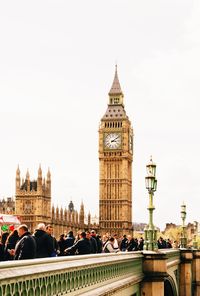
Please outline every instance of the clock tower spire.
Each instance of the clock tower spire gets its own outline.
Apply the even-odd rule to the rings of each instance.
[[[120,235],[132,233],[132,170],[133,148],[133,132],[130,121],[126,113],[123,100],[124,96],[118,78],[117,67],[116,65],[113,83],[109,92],[109,102],[105,113],[101,120],[99,131],[99,166],[100,170],[99,189],[99,221],[100,233],[104,234],[108,232],[111,234],[117,233]]]

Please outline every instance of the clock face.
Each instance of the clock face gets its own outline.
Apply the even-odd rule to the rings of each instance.
[[[104,135],[104,147],[108,149],[117,149],[121,148],[121,133],[117,133],[117,132],[115,133],[108,133]]]

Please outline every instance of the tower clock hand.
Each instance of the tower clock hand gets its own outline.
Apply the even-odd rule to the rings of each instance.
[[[119,137],[118,135],[115,139],[111,140],[111,142],[115,142]]]

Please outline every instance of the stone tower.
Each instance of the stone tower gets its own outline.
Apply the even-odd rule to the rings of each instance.
[[[79,215],[79,220],[80,226],[81,224],[83,228],[84,226],[84,207],[83,200],[81,203]]]
[[[50,170],[48,170],[47,176],[46,180],[42,178],[42,170],[40,165],[39,167],[37,180],[30,181],[30,177],[28,169],[27,171],[25,180],[20,178],[20,171],[18,166],[16,173],[16,179],[15,210],[15,214],[19,216],[21,222],[26,224],[32,232],[36,227],[38,223],[47,223],[45,224],[51,223],[51,177]]]
[[[125,233],[132,233],[132,171],[133,149],[133,132],[130,121],[126,113],[124,106],[124,96],[118,78],[117,67],[116,65],[114,80],[111,88],[109,92],[109,102],[106,112],[102,118],[99,129],[99,168],[100,172],[99,203],[99,229],[101,234],[107,233],[121,235]]]

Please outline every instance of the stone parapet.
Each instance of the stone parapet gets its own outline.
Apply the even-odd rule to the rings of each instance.
[[[135,253],[103,254],[75,256],[49,258],[17,261],[1,263],[0,284],[0,295],[18,296],[25,295],[41,295],[45,296],[62,295],[81,295],[87,293],[84,295],[108,295],[115,294],[116,291],[121,291],[122,295],[129,295],[135,293],[140,296],[140,283],[143,279],[142,264],[142,256],[139,252]]]
[[[180,296],[192,296],[192,268],[193,252],[192,250],[184,249],[182,249],[180,253],[180,260],[181,258],[180,267],[180,286],[179,284],[180,290]]]

